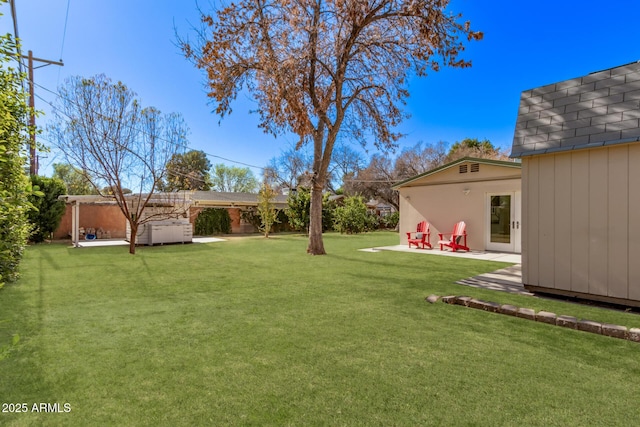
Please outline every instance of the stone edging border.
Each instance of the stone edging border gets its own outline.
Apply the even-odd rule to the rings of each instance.
[[[602,323],[584,319],[578,320],[576,317],[564,315],[557,315],[554,313],[543,311],[535,312],[535,310],[527,308],[521,308],[511,305],[485,301],[466,296],[446,296],[442,297],[435,295],[431,295],[424,299],[428,302],[434,303],[441,299],[443,303],[458,305],[481,310],[508,315],[516,317],[548,324],[602,335],[631,341],[640,343],[640,328],[628,328],[624,326]]]

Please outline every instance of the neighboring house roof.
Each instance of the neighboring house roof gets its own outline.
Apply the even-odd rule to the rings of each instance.
[[[563,81],[522,92],[513,143],[511,157],[518,157],[640,141],[640,61],[597,72],[581,77]]]
[[[163,193],[155,193],[150,200],[151,203],[169,203],[178,201],[183,202],[190,203],[196,206],[215,207],[231,207],[254,206],[258,205],[258,194],[225,192],[205,191],[179,191],[181,192]],[[68,203],[93,204],[116,204],[115,198],[111,197],[105,197],[98,195],[63,195],[58,198]],[[274,202],[277,207],[281,208],[287,206],[287,196],[281,195],[276,195]],[[137,194],[126,195],[126,198],[131,198],[140,197]]]
[[[258,204],[258,195],[249,193],[218,192],[214,191],[194,191],[191,198],[195,206],[228,207],[257,206]],[[280,195],[276,195],[274,203],[277,207],[284,207],[287,203],[288,196]]]
[[[57,198],[68,204],[72,203],[97,205],[104,204],[118,204],[114,196],[88,195],[62,195]],[[188,191],[170,192],[169,193],[161,192],[153,193],[149,201],[150,204],[174,204],[179,201],[181,203],[189,203],[191,199]],[[142,197],[146,197],[149,193],[137,194],[130,193],[132,194],[125,194],[125,200],[136,199]]]
[[[521,169],[521,163],[513,161],[508,161],[489,159],[485,159],[469,157],[465,157],[446,164],[400,182],[399,182],[392,186],[392,189],[397,190],[414,182],[421,179],[448,169],[456,167],[464,163],[469,163],[482,164],[507,167]]]

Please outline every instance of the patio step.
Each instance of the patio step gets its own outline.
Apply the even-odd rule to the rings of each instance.
[[[496,271],[461,280],[456,283],[468,286],[502,291],[524,295],[534,295],[525,289],[522,283],[521,270],[521,265],[514,265]]]
[[[492,278],[484,278],[481,276],[477,276],[455,282],[462,285],[500,291],[525,295],[534,295],[525,289],[521,283],[516,283],[512,281],[503,280]]]

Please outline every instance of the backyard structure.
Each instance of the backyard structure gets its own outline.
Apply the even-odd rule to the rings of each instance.
[[[240,193],[207,191],[194,191],[191,197],[193,202],[190,217],[193,225],[198,215],[203,209],[212,208],[223,208],[228,210],[231,221],[232,233],[253,233],[257,229],[250,223],[242,218],[242,211],[248,211],[257,212],[258,200],[258,195],[250,193]],[[277,195],[274,202],[275,207],[278,211],[287,207],[287,196],[281,195]]]
[[[399,225],[401,244],[407,244],[406,232],[415,230],[418,223],[426,219],[431,226],[431,235],[451,233],[456,223],[463,220],[466,224],[468,247],[473,250],[492,250],[520,253],[520,224],[521,165],[517,162],[472,158],[465,157],[396,184],[393,188],[400,192],[400,221]]]
[[[85,238],[87,231],[94,231],[98,239],[105,238],[127,238],[127,222],[115,201],[111,198],[94,195],[90,196],[74,196],[68,195],[61,197],[67,204],[65,213],[58,228],[54,234],[54,239],[63,239],[71,237],[74,242]],[[231,219],[232,233],[250,233],[255,231],[255,227],[242,218],[241,211],[255,211],[258,203],[256,194],[242,193],[229,193],[209,191],[195,191],[186,195],[189,207],[185,214],[179,216],[189,221],[192,227],[199,213],[204,209],[210,208],[227,209]],[[139,244],[149,244],[150,227],[141,227],[138,233]],[[287,196],[278,195],[275,204],[277,209],[284,209],[287,205]],[[180,220],[180,224],[165,224],[165,228],[180,228],[185,229],[184,220]],[[190,240],[188,235],[183,233],[185,242]]]
[[[527,289],[583,298],[640,306],[640,215],[640,142],[640,63],[632,63],[522,92],[511,156],[522,158],[522,259],[523,283]]]
[[[65,195],[60,197],[66,204],[66,209],[58,228],[54,233],[54,238],[64,238],[71,237],[74,246],[78,247],[79,239],[95,239],[124,238],[129,240],[131,236],[129,224],[117,203],[113,197],[96,195]],[[153,244],[152,229],[155,228],[155,243],[191,242],[192,230],[188,220],[191,202],[188,192],[176,192],[174,193],[156,193],[151,196],[143,212],[144,217],[136,236],[136,244]],[[126,203],[133,205],[141,203],[140,195],[125,195]],[[179,226],[184,232],[179,236],[169,230]]]

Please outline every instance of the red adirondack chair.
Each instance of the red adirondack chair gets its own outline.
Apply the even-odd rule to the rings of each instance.
[[[415,245],[419,249],[421,244],[423,250],[426,247],[432,248],[430,241],[430,227],[428,221],[421,221],[417,226],[416,232],[407,232],[407,236],[409,247],[411,249],[411,245]]]
[[[439,233],[439,239],[440,250],[444,250],[443,247],[444,246],[450,247],[454,253],[458,249],[469,251],[467,244],[467,240],[466,225],[464,221],[460,221],[455,225],[452,233]],[[444,238],[448,235],[452,236],[448,239]],[[460,243],[462,239],[463,243]]]

